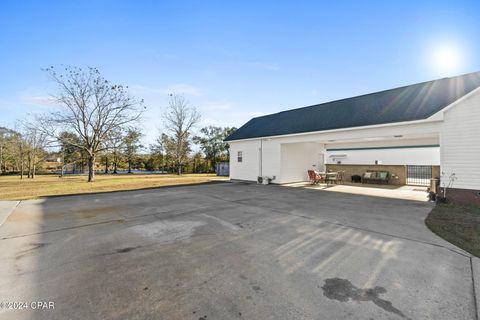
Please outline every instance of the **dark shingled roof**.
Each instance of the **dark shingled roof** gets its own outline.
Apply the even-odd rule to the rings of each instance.
[[[455,77],[441,79],[369,94],[306,107],[281,112],[252,119],[229,136],[226,141],[300,133],[383,124],[426,119],[480,86],[480,71]]]

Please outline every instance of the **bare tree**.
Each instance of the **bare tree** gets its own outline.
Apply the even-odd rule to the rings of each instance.
[[[28,169],[28,177],[33,179],[36,177],[36,173],[37,165],[44,160],[45,150],[47,143],[47,136],[45,132],[36,126],[32,126],[28,124],[24,124],[24,131],[20,147],[20,150],[22,155],[26,153]],[[21,170],[23,171],[23,156],[21,157],[22,161]],[[23,176],[23,172],[21,175]]]
[[[20,179],[23,179],[24,175],[25,167],[25,155],[26,143],[24,138],[20,136],[19,136],[17,140],[18,145],[18,149],[19,153],[18,158],[20,162]],[[30,170],[28,173],[28,178],[30,178]]]
[[[177,172],[180,176],[182,172],[182,167],[185,163],[188,157],[188,153],[190,150],[191,136],[192,130],[196,124],[200,121],[201,116],[195,107],[190,107],[184,96],[173,94],[170,99],[169,104],[164,116],[164,122],[165,128],[168,132],[171,140],[174,144],[174,153],[173,155],[175,164],[177,168]]]
[[[58,73],[51,67],[45,70],[53,81],[58,85],[58,93],[54,96],[61,109],[39,117],[40,127],[46,134],[65,145],[71,145],[85,151],[87,155],[88,169],[88,182],[94,181],[96,155],[106,148],[105,142],[112,131],[118,130],[139,119],[144,107],[143,100],[138,100],[128,94],[128,87],[114,84],[104,78],[96,68],[83,69],[74,67],[66,67],[63,73]],[[63,132],[75,133],[80,140],[68,139],[69,135],[62,135]]]

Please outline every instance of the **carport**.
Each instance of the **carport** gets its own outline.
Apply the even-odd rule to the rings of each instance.
[[[396,185],[427,185],[430,178],[443,178],[443,185],[448,186],[450,200],[465,203],[480,203],[480,145],[476,139],[480,134],[480,107],[480,72],[446,78],[320,104],[285,111],[252,119],[226,139],[230,145],[230,175],[232,179],[239,180],[257,181],[259,177],[264,181],[280,184],[307,181],[307,170],[313,169],[320,171],[325,169],[345,171],[347,181],[351,175],[361,175],[367,170],[383,170],[393,173],[389,183]]]
[[[346,136],[342,139],[330,139],[319,137],[312,141],[290,142],[280,143],[280,173],[277,179],[280,183],[287,183],[308,181],[307,170],[344,172],[344,182],[350,182],[353,175],[361,176],[368,171],[384,171],[389,172],[389,184],[400,186],[406,185],[429,186],[431,178],[440,178],[440,153],[439,136],[427,132],[426,134],[406,135],[393,133],[389,136],[368,136],[362,139],[358,133],[352,133],[351,137]]]

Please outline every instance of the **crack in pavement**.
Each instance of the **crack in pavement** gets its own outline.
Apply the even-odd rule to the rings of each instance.
[[[117,219],[112,219],[93,223],[85,224],[74,226],[42,231],[37,232],[28,234],[18,235],[8,237],[4,237],[0,239],[0,240],[7,240],[26,237],[37,235],[50,233],[87,227],[100,225],[104,224],[115,223],[115,222],[120,223],[130,222],[151,216],[159,220],[166,220],[180,216],[187,215],[191,213],[196,213],[196,211],[206,209],[212,206],[206,206],[198,208],[191,209],[166,217],[160,217],[159,215],[163,214],[163,212],[159,213],[152,213],[141,215],[136,216],[131,218],[127,218],[121,215],[119,215],[123,218]]]
[[[448,247],[438,244],[416,239],[401,236],[377,231],[365,228],[353,226],[346,224],[317,218],[293,213],[256,205],[251,205],[243,202],[247,200],[257,199],[259,198],[250,198],[238,200],[228,200],[207,194],[202,194],[205,196],[226,202],[238,204],[243,206],[264,209],[279,214],[293,216],[314,221],[317,221],[352,229],[359,230],[370,233],[378,234],[390,237],[414,242],[437,247],[445,249],[467,258],[472,257],[468,253],[464,253]],[[204,206],[206,207],[197,208],[184,211],[177,214],[166,217],[159,217],[159,213],[155,213],[136,216],[132,218],[116,219],[109,220],[93,223],[42,231],[34,233],[7,237],[3,237],[1,240],[6,240],[25,237],[42,234],[62,231],[93,226],[117,222],[118,223],[128,222],[143,218],[148,216],[152,216],[158,219],[165,219],[174,218],[177,216],[184,216],[190,214],[197,214],[199,210],[210,208],[212,206]]]
[[[238,204],[249,207],[260,208],[268,210],[279,214],[293,216],[309,220],[327,223],[328,224],[335,225],[347,228],[364,231],[370,233],[378,234],[390,237],[428,245],[437,247],[445,249],[462,256],[468,258],[472,257],[468,253],[464,253],[454,249],[439,244],[417,239],[410,238],[401,236],[377,231],[365,228],[353,226],[346,224],[308,216],[296,214],[289,212],[262,206],[255,205],[251,205],[242,201],[257,199],[259,198],[246,198],[248,199],[236,200],[224,200],[224,201]],[[221,199],[221,198],[210,195],[206,195],[216,199]]]

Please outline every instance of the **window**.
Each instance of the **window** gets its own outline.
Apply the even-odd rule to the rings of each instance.
[[[238,151],[237,156],[237,162],[243,162],[243,155],[242,151]]]

